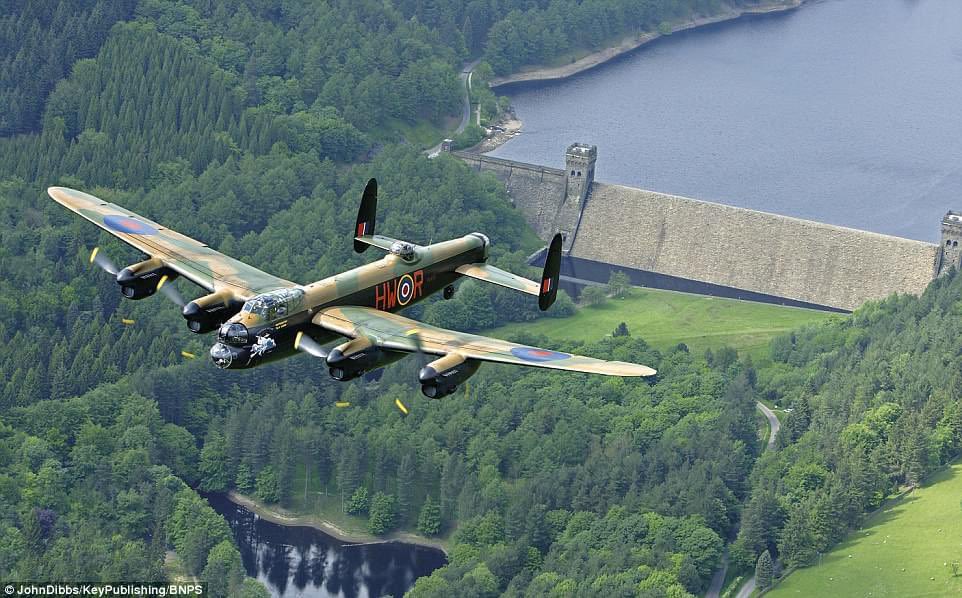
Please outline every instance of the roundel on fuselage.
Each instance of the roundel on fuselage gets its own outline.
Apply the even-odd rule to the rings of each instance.
[[[406,274],[399,279],[397,287],[397,300],[400,305],[405,305],[410,302],[414,295],[414,288],[415,288],[413,279],[410,275]]]

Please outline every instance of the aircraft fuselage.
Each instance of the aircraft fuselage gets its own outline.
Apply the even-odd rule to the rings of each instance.
[[[211,349],[211,358],[220,368],[241,369],[253,367],[296,354],[294,343],[298,332],[304,332],[320,345],[341,338],[311,323],[316,314],[328,307],[349,305],[369,307],[388,312],[400,311],[449,286],[463,276],[454,270],[462,265],[483,262],[487,259],[488,239],[477,232],[460,238],[416,248],[414,258],[409,260],[390,253],[379,260],[295,289],[281,289],[260,295],[249,300],[241,311],[226,321],[218,331],[218,341]]]

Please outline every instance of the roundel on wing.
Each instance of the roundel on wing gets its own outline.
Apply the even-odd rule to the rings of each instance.
[[[135,218],[123,215],[109,215],[104,217],[104,224],[111,229],[122,233],[140,235],[153,235],[158,233],[157,229]]]
[[[516,347],[511,349],[511,352],[514,356],[526,361],[535,362],[541,362],[559,360],[569,358],[569,354],[547,350],[529,347]]]

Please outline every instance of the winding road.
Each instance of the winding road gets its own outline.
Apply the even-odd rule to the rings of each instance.
[[[768,421],[770,429],[769,439],[767,446],[767,450],[773,450],[775,445],[776,437],[780,429],[780,423],[775,413],[762,403],[760,402],[756,402],[756,408],[758,409],[764,414]]]
[[[461,120],[458,126],[455,130],[452,136],[459,134],[464,131],[470,120],[471,116],[471,103],[470,99],[471,81],[474,68],[480,63],[481,59],[479,58],[463,65],[459,78],[462,82],[464,87],[464,95]],[[431,158],[440,151],[442,143],[436,145],[424,151]]]
[[[728,565],[728,551],[726,547],[719,569],[715,573],[712,579],[712,582],[706,594],[706,598],[719,598],[726,577]],[[774,412],[761,402],[756,402],[756,408],[764,414],[768,422],[770,430],[769,437],[766,450],[773,450],[775,445],[776,438],[780,428],[780,423]],[[755,589],[756,584],[754,575],[742,585],[735,598],[748,598]]]

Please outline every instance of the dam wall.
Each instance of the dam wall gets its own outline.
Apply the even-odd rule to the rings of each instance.
[[[852,311],[868,300],[882,299],[893,293],[920,294],[935,277],[962,264],[962,215],[950,211],[942,221],[942,242],[934,244],[601,182],[594,182],[595,147],[573,144],[566,153],[566,169],[560,170],[464,152],[454,153],[477,170],[492,173],[506,185],[510,198],[545,242],[558,230],[565,235],[564,277],[605,283],[613,270],[624,270],[636,285],[838,311]]]
[[[590,146],[575,144],[569,148],[570,155],[567,166],[571,168],[563,170],[464,152],[451,152],[476,170],[491,173],[503,183],[515,206],[519,208],[528,222],[541,238],[548,240],[558,231],[565,237],[564,250],[569,251],[576,234],[584,203],[593,177],[594,157]]]
[[[852,311],[867,300],[884,298],[895,292],[920,294],[935,275],[939,247],[933,244],[685,198],[609,184],[594,183],[572,254],[579,258],[732,288],[808,304]],[[618,225],[625,234],[614,237],[604,229],[612,227],[612,214],[618,214]]]

